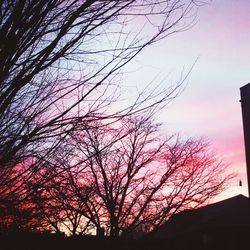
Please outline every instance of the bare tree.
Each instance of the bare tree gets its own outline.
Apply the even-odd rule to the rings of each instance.
[[[90,116],[92,112],[97,110],[101,115],[101,110],[112,101],[115,82],[114,75],[146,46],[176,31],[184,16],[188,14],[192,5],[179,0],[169,1],[115,1],[111,0],[103,1],[92,0],[82,1],[13,1],[9,0],[1,3],[0,35],[1,39],[0,58],[0,80],[1,150],[1,160],[2,164],[18,161],[23,155],[22,149],[35,141],[40,141],[44,144],[43,138],[62,136],[76,124]],[[126,30],[132,18],[138,18],[144,25],[146,19],[151,25],[152,36],[144,36],[142,30]],[[138,101],[132,108],[138,108],[143,100]]]
[[[159,130],[159,126],[152,123],[149,118],[123,118],[117,125],[104,125],[99,122],[92,123],[91,129],[85,127],[72,135],[77,160],[67,165],[61,162],[67,169],[68,179],[71,183],[71,192],[82,204],[82,209],[69,206],[89,219],[96,228],[104,228],[106,234],[112,237],[127,236],[135,233],[142,229],[150,231],[164,223],[172,214],[187,208],[195,208],[207,202],[225,188],[227,180],[232,177],[225,175],[224,171],[226,166],[217,160],[213,154],[209,153],[208,144],[203,140],[197,140],[189,139],[182,141],[176,136],[165,139]]]
[[[56,152],[58,146],[79,123],[84,124],[95,117],[102,119],[113,117],[117,118],[155,106],[165,102],[174,97],[179,85],[159,91],[140,93],[133,103],[118,110],[110,108],[119,96],[119,81],[122,68],[147,46],[177,31],[185,29],[189,26],[184,18],[191,15],[192,8],[196,6],[194,1],[174,0],[159,1],[129,0],[84,0],[80,1],[50,0],[46,1],[38,0],[8,0],[0,2],[0,136],[0,203],[12,204],[21,202],[35,190],[29,190],[21,184],[29,181],[35,173],[45,166],[44,162]],[[14,192],[18,198],[12,199]]]
[[[43,221],[46,221],[47,228],[49,227],[51,231],[58,233],[65,233],[68,235],[77,235],[88,234],[92,230],[94,226],[88,218],[84,216],[84,212],[85,208],[83,203],[81,199],[73,193],[75,190],[71,183],[72,183],[71,177],[68,173],[69,169],[66,171],[61,171],[59,174],[53,174],[49,176],[52,178],[45,177],[45,179],[50,181],[44,182],[40,182],[39,188],[30,196],[32,200],[36,205],[36,209],[39,213],[43,215]],[[82,188],[82,193],[84,193],[85,197],[88,196],[90,190],[86,188]],[[32,186],[37,188],[37,181],[33,180]],[[63,168],[66,170],[67,166],[67,162],[64,162]],[[43,176],[43,173],[39,173],[39,175]],[[43,231],[43,226],[39,229]],[[60,164],[63,162],[60,160]]]

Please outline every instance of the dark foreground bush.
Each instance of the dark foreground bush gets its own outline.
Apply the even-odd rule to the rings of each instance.
[[[3,250],[67,250],[95,250],[99,249],[106,250],[145,250],[154,250],[158,249],[160,245],[155,242],[146,241],[138,240],[117,239],[103,238],[98,238],[95,236],[88,236],[66,237],[62,235],[53,234],[47,233],[37,233],[18,232],[0,236],[0,249]]]

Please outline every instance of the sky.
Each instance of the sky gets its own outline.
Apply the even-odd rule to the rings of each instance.
[[[211,142],[211,148],[225,163],[229,164],[228,171],[236,173],[237,177],[229,186],[228,190],[219,197],[226,198],[240,194],[248,196],[242,123],[239,88],[250,82],[250,0],[213,0],[199,9],[196,19],[197,23],[191,28],[184,32],[177,33],[144,51],[135,61],[141,67],[133,76],[133,80],[139,84],[155,77],[161,78],[165,85],[171,84],[178,80],[182,72],[188,72],[192,65],[196,62],[185,84],[185,89],[179,96],[157,115],[157,119],[163,122],[166,130],[172,132],[179,132],[182,136],[205,137]],[[239,187],[240,178],[243,185]]]

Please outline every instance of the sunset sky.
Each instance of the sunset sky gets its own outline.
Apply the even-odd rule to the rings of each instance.
[[[236,172],[238,176],[227,191],[223,194],[223,198],[239,194],[247,195],[247,186],[242,123],[239,88],[250,81],[250,0],[214,0],[199,9],[197,16],[197,24],[187,31],[175,34],[144,51],[138,58],[136,62],[141,68],[133,76],[133,80],[138,83],[148,81],[156,76],[162,79],[165,85],[173,83],[179,78],[182,71],[187,72],[198,57],[198,59],[186,83],[186,87],[182,94],[177,98],[163,111],[158,115],[158,119],[164,122],[164,128],[168,131],[178,132],[184,136],[204,136],[210,140],[214,152],[227,163],[231,163],[228,170]],[[239,179],[242,179],[243,187],[238,187]]]

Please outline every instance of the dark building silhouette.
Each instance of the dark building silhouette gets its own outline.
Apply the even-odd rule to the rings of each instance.
[[[249,83],[244,86],[240,88],[241,102],[242,114],[243,124],[244,136],[245,148],[246,162],[247,169],[248,189],[248,193],[250,198],[250,83]]]
[[[227,249],[247,250],[250,249],[250,199],[242,195],[239,195],[213,204],[212,204],[196,209],[183,211],[171,217],[169,221],[152,233],[150,238],[157,242],[161,241],[168,249],[175,250],[180,250],[184,249],[197,250],[207,249],[211,250],[220,249],[220,250]]]

